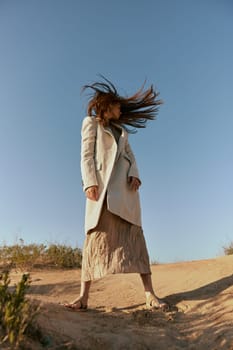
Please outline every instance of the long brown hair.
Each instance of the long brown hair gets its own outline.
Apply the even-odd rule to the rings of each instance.
[[[144,90],[144,84],[134,95],[127,97],[120,96],[115,86],[107,79],[101,75],[101,77],[106,82],[96,82],[90,85],[85,85],[82,90],[83,91],[87,89],[92,89],[89,102],[87,108],[87,112],[89,116],[95,116],[105,127],[109,121],[104,119],[104,112],[106,112],[110,106],[120,102],[121,110],[121,115],[119,119],[114,121],[114,123],[118,123],[127,129],[131,133],[135,132],[135,129],[125,127],[128,126],[135,128],[145,128],[147,121],[156,119],[159,107],[164,102],[156,97],[160,94],[156,91],[155,91],[152,84],[148,89]]]

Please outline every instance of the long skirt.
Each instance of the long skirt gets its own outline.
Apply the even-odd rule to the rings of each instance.
[[[88,281],[98,279],[108,274],[125,273],[130,273],[151,274],[148,253],[142,228],[124,220],[107,210],[106,200],[105,200],[99,221],[97,226],[87,234],[84,244],[83,251],[82,270],[81,281]]]

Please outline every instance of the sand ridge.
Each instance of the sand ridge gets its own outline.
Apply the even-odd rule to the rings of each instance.
[[[41,308],[38,321],[47,342],[47,349],[80,349],[107,350],[130,349],[142,350],[147,349],[170,350],[205,350],[209,349],[224,350],[233,350],[233,256],[224,256],[216,259],[156,265],[152,266],[152,277],[155,290],[158,296],[166,299],[172,306],[171,312],[166,313],[159,311],[152,312],[145,309],[144,293],[139,275],[135,274],[129,274],[109,275],[104,278],[93,282],[89,302],[89,310],[85,312],[76,312],[65,309],[59,303],[70,301],[76,298],[79,292],[80,284],[80,270],[64,270],[60,271],[52,270],[31,272],[31,285],[28,296],[41,302]],[[19,273],[12,273],[12,284],[19,278]],[[38,344],[34,350],[45,349]]]

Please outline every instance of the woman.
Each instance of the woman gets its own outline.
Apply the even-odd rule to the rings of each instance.
[[[168,305],[155,295],[152,285],[149,259],[141,224],[141,215],[138,190],[141,183],[134,155],[128,142],[128,132],[135,132],[128,127],[143,128],[148,120],[155,119],[159,105],[163,102],[157,99],[158,94],[154,91],[153,86],[146,90],[141,89],[131,97],[123,97],[119,95],[114,85],[108,80],[103,77],[106,82],[97,82],[91,85],[86,85],[83,89],[91,89],[92,93],[88,106],[88,116],[84,118],[82,126],[81,165],[83,188],[86,195],[86,205],[85,226],[86,238],[84,242],[80,296],[71,303],[65,304],[66,307],[76,310],[87,310],[91,281],[112,273],[139,273],[145,289],[146,305],[148,309],[159,308],[164,308]]]

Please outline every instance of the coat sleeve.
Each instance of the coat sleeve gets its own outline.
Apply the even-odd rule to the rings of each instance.
[[[128,176],[130,177],[132,176],[138,178],[141,184],[140,176],[139,178],[139,172],[137,167],[136,160],[130,145],[127,140],[125,147],[125,150],[127,154],[131,161],[130,170],[129,168]]]
[[[97,128],[97,123],[94,117],[88,117],[90,116],[84,118],[82,126],[81,135],[81,172],[83,188],[84,192],[89,186],[98,186],[98,183],[96,174],[95,159],[94,160],[95,154],[95,147]]]

